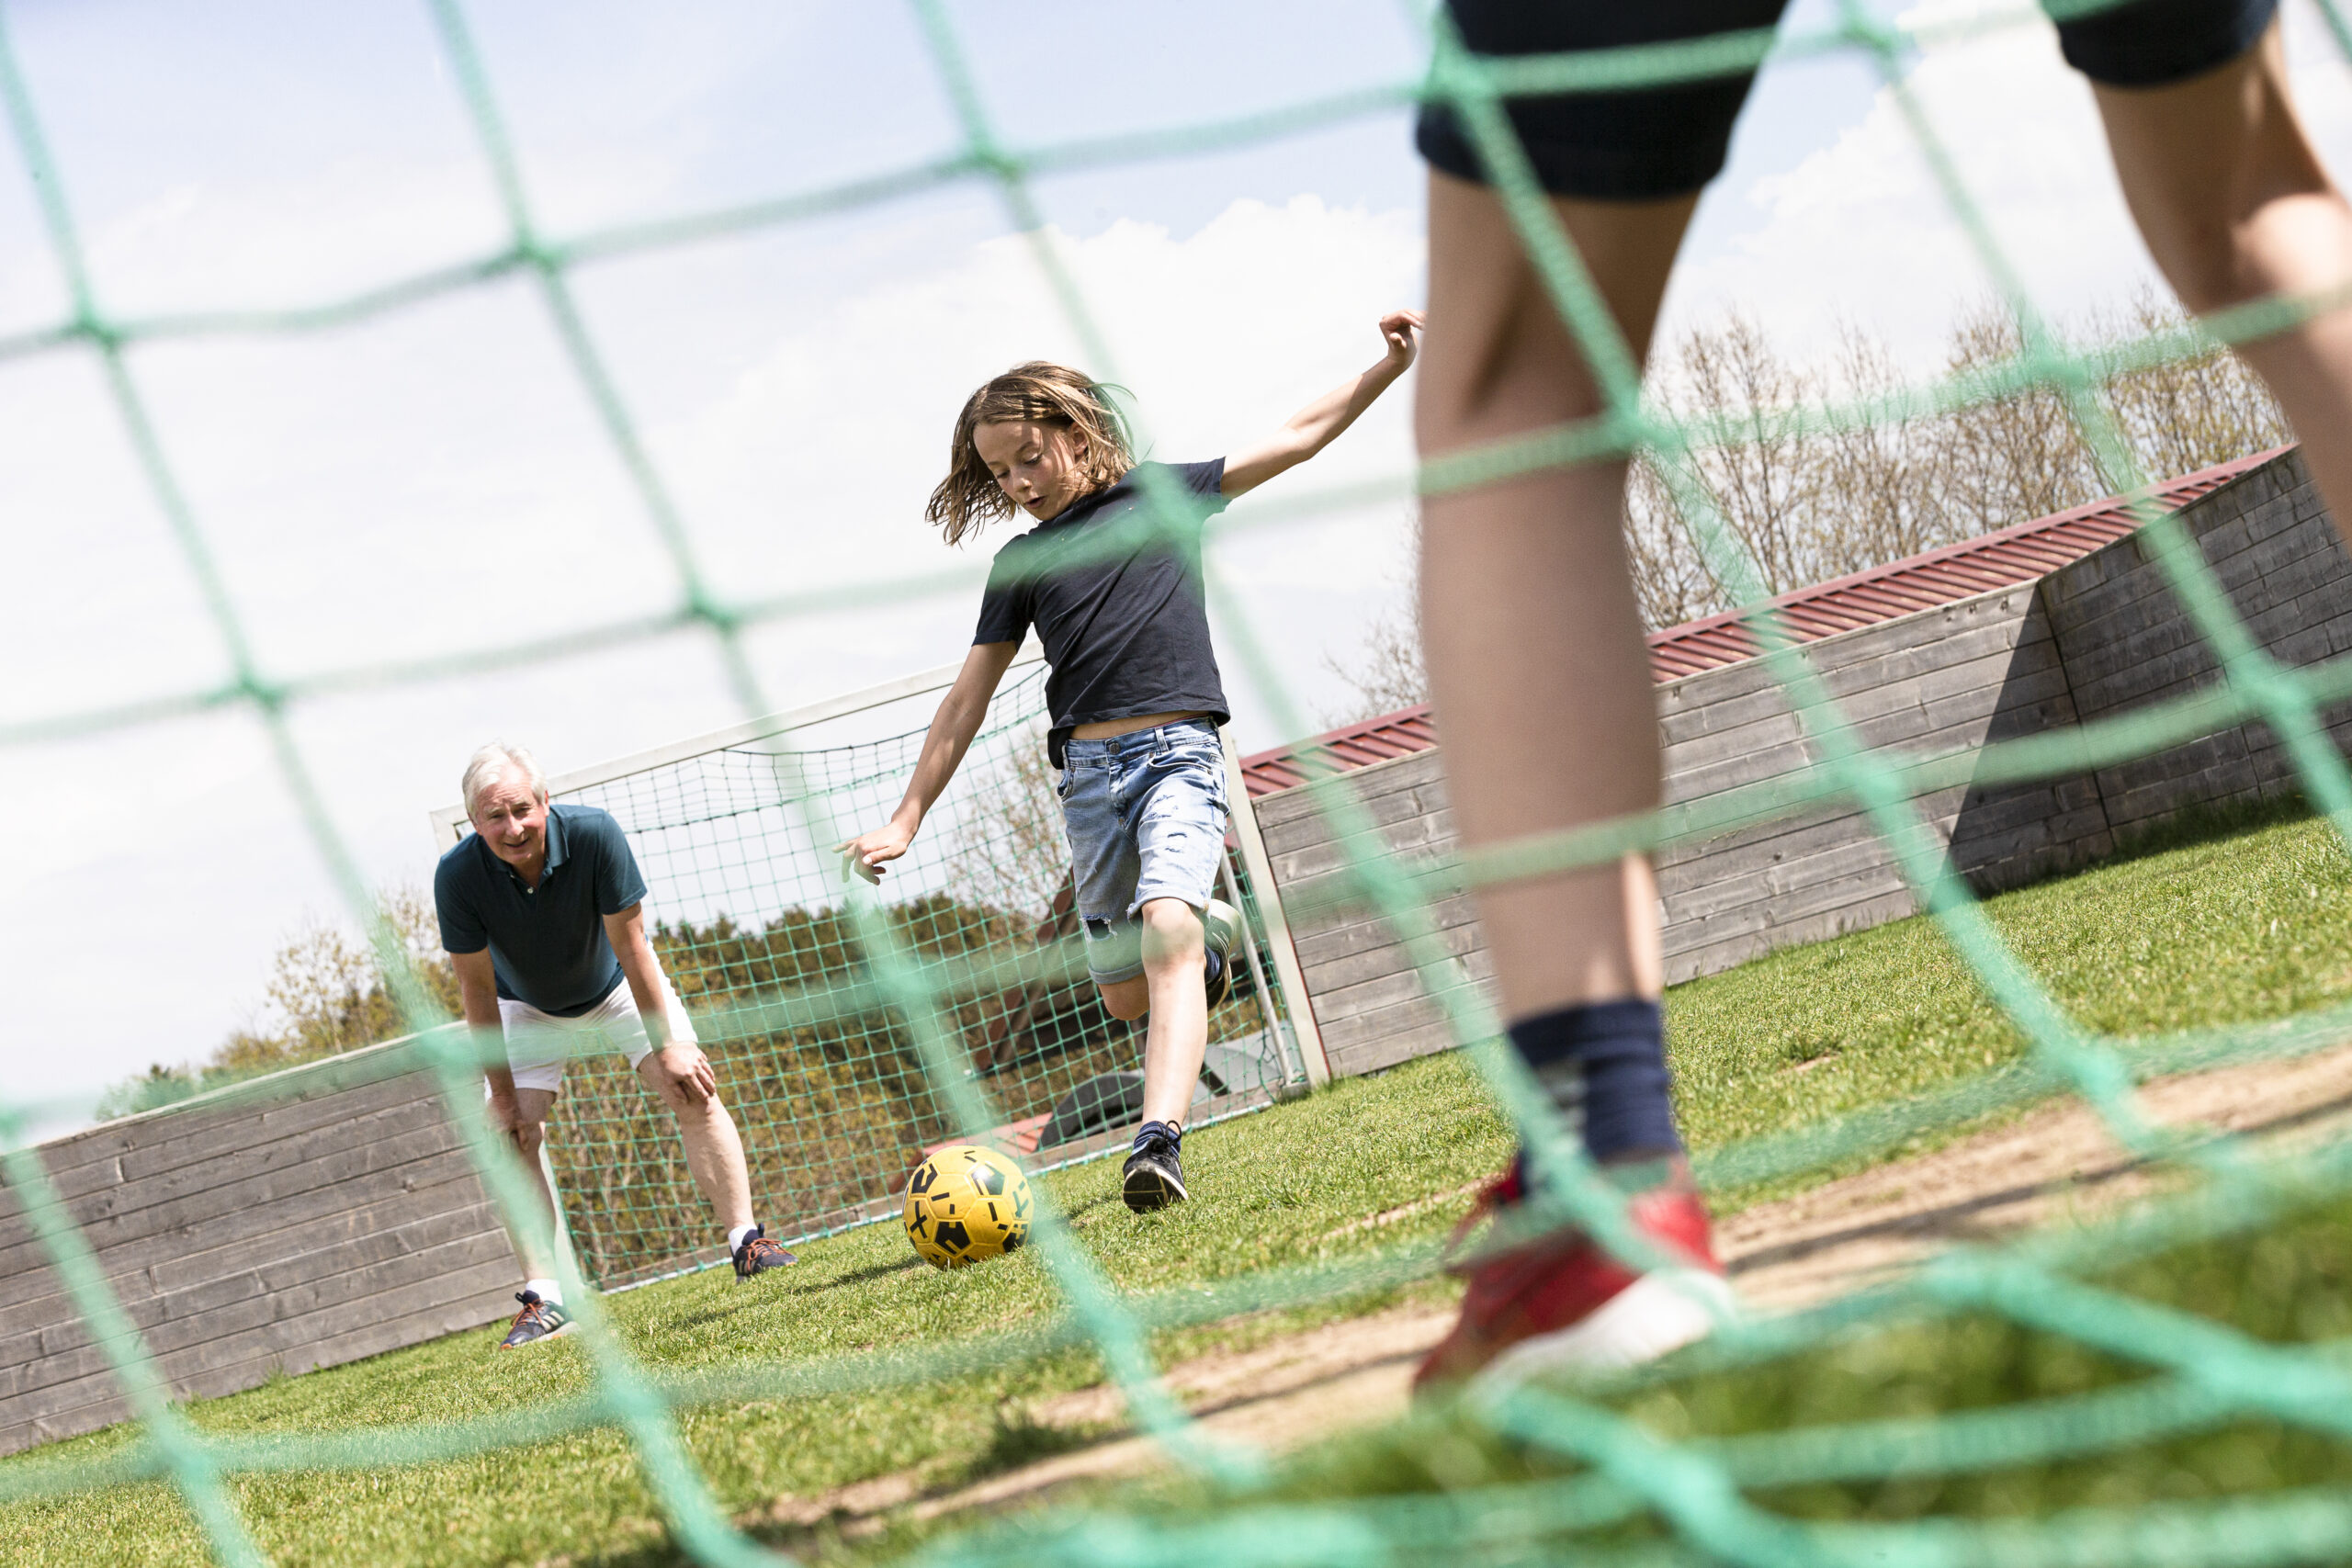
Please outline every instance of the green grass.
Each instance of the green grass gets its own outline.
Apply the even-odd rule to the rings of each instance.
[[[820,1241],[775,1285],[744,1289],[707,1273],[610,1299],[632,1350],[664,1377],[706,1380],[710,1398],[680,1414],[687,1447],[730,1512],[908,1468],[943,1485],[1000,1470],[1063,1441],[1026,1419],[1027,1403],[1100,1381],[1097,1360],[1082,1348],[1054,1349],[979,1371],[935,1376],[944,1347],[1036,1330],[1058,1300],[1032,1253],[952,1276],[923,1269],[887,1225]],[[1261,1271],[1363,1263],[1441,1235],[1462,1205],[1436,1201],[1500,1167],[1510,1140],[1464,1062],[1434,1058],[1198,1134],[1186,1143],[1196,1201],[1159,1216],[1130,1216],[1114,1198],[1116,1165],[1102,1162],[1046,1178],[1088,1248],[1116,1286],[1208,1317]],[[2275,1017],[2352,998],[2352,878],[2322,824],[2302,820],[2145,856],[1994,900],[1993,918],[2062,1003],[2098,1029],[2141,1033]],[[1924,921],[1907,921],[1765,959],[1673,992],[1670,1007],[1681,1111],[1696,1148],[1711,1149],[1941,1088],[2017,1059],[2021,1044]],[[264,1550],[283,1564],[669,1562],[673,1555],[625,1442],[594,1429],[519,1449],[402,1467],[242,1476],[234,1485]],[[503,1416],[583,1395],[588,1384],[576,1346],[494,1358],[481,1331],[188,1406],[197,1425],[222,1435],[331,1433]],[[10,1562],[178,1563],[201,1556],[193,1523],[168,1487],[147,1483],[0,1508]],[[1174,1359],[1449,1289],[1424,1280],[1158,1332],[1155,1350]],[[886,1391],[781,1394],[775,1378],[875,1353],[897,1358],[910,1381]],[[0,1462],[0,1480],[17,1468],[119,1453],[130,1435],[119,1428]],[[1742,1417],[1768,1427],[1797,1385],[1758,1385]],[[936,1533],[933,1526],[856,1549],[861,1557]],[[769,1378],[757,1397],[729,1396],[729,1379]],[[1905,1394],[1930,1409],[1949,1390]]]
[[[1674,1539],[1659,1508],[1574,1456],[1574,1435],[1629,1427],[1642,1443],[1686,1446],[1741,1480],[1745,1504],[1779,1518],[1872,1530],[1939,1520],[2015,1530],[2011,1545],[1964,1557],[1963,1562],[2106,1562],[2086,1547],[2025,1552],[2020,1540],[2064,1513],[2077,1530],[2098,1514],[2142,1530],[2133,1562],[2335,1562],[2310,1547],[2272,1558],[2256,1550],[2256,1527],[2241,1515],[2199,1542],[2179,1533],[2182,1516],[2234,1503],[2352,1484],[2352,1441],[2198,1393],[2147,1365],[1988,1312],[1916,1310],[1748,1365],[1709,1369],[1703,1352],[1618,1384],[1535,1390],[1497,1423],[1443,1408],[1293,1457],[1268,1483],[1227,1492],[1184,1480],[979,1529],[938,1555],[959,1564],[1092,1564],[1153,1529],[1163,1562],[1216,1561],[1246,1536],[1287,1541],[1302,1562],[1362,1560],[1345,1549],[1305,1556],[1338,1498],[1417,1526],[1422,1540],[1452,1545],[1482,1529],[1504,1561],[1600,1562]],[[2339,1375],[2352,1364],[2352,1200],[2340,1193],[2294,1201],[2267,1228],[2198,1237],[2076,1276],[2096,1290],[2226,1327],[2259,1347],[2303,1347]],[[1826,1558],[1805,1553],[1763,1561],[1920,1562],[1879,1538]],[[1565,1518],[1544,1519],[1510,1506],[1510,1492],[1535,1483]],[[1919,1427],[1935,1419],[1975,1432],[1934,1452]],[[2276,1395],[2307,1393],[2303,1374],[2274,1368],[2260,1381]],[[894,1545],[916,1546],[926,1532],[901,1530]],[[1663,1470],[1654,1459],[1640,1467],[1654,1484]]]

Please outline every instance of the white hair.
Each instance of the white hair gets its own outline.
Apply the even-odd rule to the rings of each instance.
[[[480,794],[496,784],[509,766],[520,769],[537,800],[545,801],[548,793],[546,777],[529,750],[498,740],[481,746],[471,755],[461,776],[461,796],[468,818],[472,819]]]

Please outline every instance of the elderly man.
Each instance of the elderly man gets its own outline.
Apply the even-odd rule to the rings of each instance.
[[[689,1168],[724,1231],[739,1280],[796,1261],[753,1218],[746,1165],[737,1128],[716,1091],[715,1076],[647,938],[642,911],[645,886],[620,826],[602,808],[549,803],[544,776],[526,750],[493,743],[475,752],[462,776],[462,798],[475,832],[441,857],[434,882],[440,932],[459,982],[465,1019],[479,1041],[502,1043],[507,1066],[485,1067],[492,1120],[508,1134],[552,1213],[539,1158],[545,1123],[570,1056],[595,1048],[617,1049],[676,1118]],[[500,1348],[511,1348],[560,1336],[570,1326],[551,1263],[536,1236],[517,1235],[515,1247],[528,1280],[517,1298],[522,1306]]]

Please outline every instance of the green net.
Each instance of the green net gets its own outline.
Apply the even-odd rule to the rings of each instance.
[[[2343,1470],[2304,1467],[2218,1502],[2104,1509],[2094,1486],[2064,1512],[1984,1521],[1914,1506],[1879,1520],[1812,1518],[1766,1503],[1804,1483],[1961,1475],[2063,1459],[2110,1465],[2182,1433],[2250,1420],[2340,1446],[2349,1402],[2331,1329],[2238,1318],[2134,1267],[2135,1259],[2247,1258],[2215,1247],[2319,1208],[2336,1235],[2352,1166],[2339,1148],[2283,1162],[2153,1122],[2135,1087],[2157,1070],[2305,1052],[2343,1030],[2341,1014],[2149,1042],[2105,1038],[2072,1019],[1996,931],[1910,803],[1953,780],[2052,778],[2253,719],[2280,737],[2309,801],[2352,831],[2352,781],[2319,716],[2352,693],[2342,661],[2288,668],[2256,643],[2180,523],[2148,505],[2140,535],[2227,673],[2219,689],[2067,732],[1924,761],[1866,749],[1770,612],[1737,543],[1690,477],[1688,454],[1738,429],[1661,419],[1644,402],[1638,369],[1541,192],[1502,110],[1509,96],[1732,74],[1765,60],[1850,51],[1877,64],[1962,234],[2012,313],[2024,352],[1993,368],[1848,405],[1788,410],[1791,428],[1841,429],[2047,387],[2062,392],[2119,491],[2148,493],[2095,389],[2120,360],[2075,355],[2036,310],[1934,125],[1905,85],[1910,52],[2020,21],[2018,13],[1899,26],[1848,3],[1831,28],[1495,62],[1467,56],[1439,21],[1429,76],[1225,122],[1021,148],[1002,141],[944,8],[917,0],[924,37],[964,136],[957,154],[861,181],[660,223],[560,239],[538,227],[483,63],[455,0],[430,8],[502,197],[509,238],[495,253],[334,304],[284,311],[137,321],[109,312],[91,274],[33,90],[0,37],[0,95],[73,301],[67,321],[0,341],[0,358],[69,353],[95,360],[235,673],[228,684],[8,725],[11,749],[236,706],[259,718],[318,850],[371,931],[485,1186],[519,1224],[532,1213],[523,1180],[481,1123],[471,1049],[437,1018],[372,908],[288,715],[312,696],[566,659],[693,627],[713,639],[746,716],[771,709],[741,644],[750,626],[972,586],[969,571],[919,572],[746,604],[718,592],[571,291],[576,266],[860,209],[964,181],[993,184],[1100,377],[1118,377],[1110,336],[1046,235],[1030,185],[1041,174],[1251,143],[1439,97],[1460,110],[1547,288],[1605,390],[1602,416],[1435,463],[1374,486],[1296,491],[1216,528],[1264,527],[1370,499],[1453,491],[1555,465],[1646,449],[1716,577],[1741,601],[1816,751],[1813,769],[1770,786],[1408,872],[1341,778],[1308,783],[1349,857],[1351,898],[1389,920],[1570,1215],[1622,1258],[1657,1260],[1497,1034],[1480,994],[1454,985],[1428,909],[1438,897],[1840,799],[1861,804],[1952,946],[2030,1043],[2026,1065],[1919,1101],[1717,1153],[1713,1171],[1802,1170],[2052,1089],[2077,1094],[2123,1147],[2198,1179],[2187,1195],[2094,1231],[1946,1257],[1912,1278],[1800,1315],[1724,1324],[1705,1365],[1751,1389],[1841,1332],[1899,1320],[1973,1332],[2029,1332],[2132,1370],[1929,1418],[1802,1422],[1792,1393],[1747,1435],[1683,1431],[1621,1394],[1530,1388],[1457,1414],[1449,1455],[1509,1444],[1520,1469],[1447,1461],[1433,1485],[1271,1484],[1261,1459],[1198,1428],[1156,1375],[1152,1332],[1425,1278],[1436,1249],[1414,1245],[1330,1266],[1265,1270],[1216,1290],[1116,1291],[1049,1201],[1040,1205],[1036,1249],[1062,1304],[1036,1324],[909,1354],[876,1352],[784,1368],[749,1359],[708,1379],[649,1370],[568,1264],[593,1382],[579,1398],[446,1423],[254,1438],[201,1434],[185,1417],[12,1109],[4,1111],[8,1185],[138,1418],[140,1441],[105,1462],[8,1467],[0,1495],[21,1501],[160,1476],[178,1490],[220,1562],[264,1562],[236,1488],[272,1472],[370,1470],[486,1454],[594,1427],[620,1435],[684,1554],[707,1564],[775,1560],[729,1522],[681,1433],[684,1406],[876,1391],[1085,1347],[1214,1506],[1177,1514],[1101,1511],[960,1561],[1363,1562],[1432,1557],[1660,1562],[2282,1562],[2352,1556]],[[535,286],[684,589],[632,618],[403,662],[286,672],[262,663],[147,409],[133,350],[175,336],[302,333],[368,318],[514,275]],[[715,1036],[770,1054],[790,1091],[763,1111],[824,1100],[827,1131],[779,1137],[762,1189],[814,1226],[853,1219],[933,1134],[984,1135],[1055,1109],[1081,1080],[1132,1060],[1132,1044],[1050,1005],[1076,972],[1045,883],[985,806],[969,807],[892,901],[826,892],[809,855],[895,791],[907,741],[735,748],[582,792],[624,814],[661,883],[667,954]],[[590,1072],[558,1137],[582,1263],[614,1284],[689,1264],[695,1248],[654,1216],[682,1207],[639,1109]],[[2280,329],[2343,302],[2335,292],[2260,301],[2135,344],[2119,362],[2148,366]],[[1289,734],[1309,728],[1212,559],[1205,578],[1233,661]],[[1266,1082],[1285,1076],[1278,1019],[1242,1017],[1227,1027]],[[1035,689],[1014,683],[989,721],[1005,759],[1035,710]],[[1045,1004],[1027,1035],[1001,1030],[1009,999]],[[1182,497],[1152,495],[1161,525],[1184,525]]]

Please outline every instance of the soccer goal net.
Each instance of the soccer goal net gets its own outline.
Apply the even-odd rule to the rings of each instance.
[[[931,1085],[902,1015],[881,999],[847,909],[839,838],[884,822],[906,788],[949,671],[893,682],[552,779],[552,798],[609,810],[627,833],[646,880],[651,940],[742,1124],[756,1206],[779,1238],[802,1239],[897,1213],[907,1175],[929,1148],[960,1136],[953,1111]],[[1007,674],[958,773],[879,890],[887,920],[908,954],[936,968],[965,1066],[1006,1119],[984,1136],[1036,1168],[1115,1148],[1140,1114],[1143,1027],[1112,1018],[1087,976],[1068,852],[1046,750],[1045,667],[1032,653]],[[611,1290],[713,1263],[702,1201],[682,1159],[673,1124],[618,1055],[591,1050],[569,1065],[547,1150],[571,1240],[585,1276]],[[1259,1106],[1304,1076],[1262,942],[1252,877],[1230,838],[1222,892],[1252,920],[1227,1002],[1216,1011],[1192,1125]],[[457,807],[433,814],[444,846],[469,830]]]
[[[2041,7],[1798,7],[1788,28],[1508,61],[1472,55],[1441,21],[1420,73],[1144,132],[1026,141],[969,51],[965,18],[916,0],[913,24],[958,136],[953,153],[658,221],[561,234],[534,189],[461,0],[433,0],[430,24],[502,204],[496,248],[321,305],[148,317],[121,310],[99,231],[76,225],[77,170],[51,152],[45,103],[83,85],[17,51],[0,10],[0,100],[68,309],[0,338],[0,363],[70,358],[105,398],[217,644],[220,670],[0,725],[17,750],[121,733],[178,751],[178,726],[229,712],[252,725],[353,914],[368,920],[469,1171],[514,1223],[536,1221],[537,1193],[481,1116],[478,1064],[400,958],[329,803],[335,773],[297,716],[335,694],[570,660],[686,631],[713,649],[743,715],[771,710],[747,633],[832,610],[842,591],[738,602],[713,586],[689,514],[574,287],[582,266],[853,214],[935,190],[999,196],[1096,374],[1120,372],[1102,313],[1045,233],[1038,184],[1069,171],[1218,152],[1435,100],[1457,111],[1543,292],[1596,375],[1602,413],[1398,470],[1379,485],[1294,490],[1218,530],[1494,486],[1562,465],[1642,456],[1653,468],[1800,728],[1809,763],[1761,793],[1594,824],[1418,865],[1392,848],[1348,778],[1306,782],[1343,856],[1349,898],[1392,928],[1482,1089],[1549,1181],[1534,1204],[1636,1268],[1665,1260],[1519,1059],[1436,922],[1442,901],[1842,800],[1862,811],[1967,977],[2019,1043],[2020,1061],[1894,1103],[1826,1101],[1805,1123],[1702,1150],[1710,1182],[1810,1181],[2038,1097],[2071,1095],[2158,1200],[2114,1223],[1949,1253],[1912,1275],[1790,1315],[1723,1322],[1704,1359],[1636,1383],[1518,1386],[1403,1427],[1350,1468],[1322,1454],[1269,1476],[1267,1456],[1195,1420],[1158,1364],[1182,1329],[1424,1288],[1445,1258],[1435,1235],[1381,1226],[1467,1197],[1467,1189],[1364,1203],[1288,1262],[1222,1246],[1220,1278],[1136,1264],[1072,1227],[1055,1182],[1040,1181],[1035,1247],[967,1289],[1024,1290],[973,1333],[786,1359],[752,1339],[720,1365],[685,1364],[629,1313],[662,1298],[571,1292],[580,1359],[452,1392],[379,1366],[373,1402],[302,1416],[277,1386],[237,1412],[186,1411],[162,1362],[177,1341],[152,1291],[186,1257],[165,1208],[133,1266],[109,1271],[94,1241],[110,1220],[104,1160],[57,1174],[28,1144],[23,1099],[0,1094],[6,1332],[48,1361],[71,1325],[22,1326],[35,1269],[85,1338],[69,1353],[118,1380],[137,1430],[0,1470],[0,1543],[39,1529],[100,1561],[375,1561],[394,1543],[435,1562],[470,1515],[562,1511],[525,1550],[465,1558],[770,1562],[745,1462],[761,1431],[709,1407],[810,1410],[842,1427],[899,1406],[932,1423],[967,1394],[942,1370],[1094,1368],[1185,1476],[1085,1494],[1094,1506],[979,1542],[885,1541],[958,1564],[1241,1562],[2283,1563],[2352,1561],[2341,1248],[2352,1203],[2352,1142],[2265,1146],[2158,1115],[2140,1089],[2158,1070],[2278,1059],[2352,1034],[2352,1005],[2279,983],[2261,1015],[2116,1026],[2058,985],[2055,956],[1981,903],[1917,806],[1936,776],[1883,749],[1791,635],[1761,563],[1711,498],[1701,458],[1794,431],[1867,438],[1894,419],[2034,395],[2079,426],[2219,678],[2065,733],[1988,741],[1949,783],[2053,779],[2160,754],[2237,723],[2266,726],[2335,835],[2308,900],[2341,904],[2352,774],[2323,720],[2352,697],[2352,658],[2273,654],[2182,523],[2162,511],[2099,389],[2103,378],[2257,339],[2346,306],[2345,288],[2259,300],[2092,355],[2054,330],[1907,71],[1916,56],[2041,21]],[[768,721],[555,783],[557,796],[611,809],[637,845],[662,956],[746,1123],[761,1213],[795,1235],[874,1218],[927,1145],[985,1137],[1047,1166],[1117,1138],[1139,1041],[1089,998],[1041,753],[1039,671],[1022,666],[1002,689],[953,789],[880,893],[845,886],[830,843],[888,813],[918,754],[925,692]],[[254,619],[261,600],[227,571],[148,349],[203,333],[269,340],[365,322],[508,282],[537,304],[679,585],[623,617],[510,643],[436,647],[335,666]],[[1661,409],[1505,112],[1512,98],[1719,80],[1767,61],[1843,58],[1874,73],[1954,231],[2015,326],[2017,351],[1981,369],[1736,421]],[[697,1202],[654,1108],[616,1060],[576,1063],[554,1131],[554,1170],[585,1276],[611,1287],[694,1265]],[[1293,1078],[1282,1015],[1254,958],[1212,1030],[1208,1114],[1244,1109]],[[1313,728],[1213,548],[1203,583],[1234,679],[1287,735]],[[933,576],[880,567],[856,589],[876,604],[933,592]],[[1001,1414],[976,1476],[1009,1453],[1049,1451]],[[125,1534],[161,1517],[166,1481],[187,1515],[149,1551]],[[22,580],[42,581],[47,528],[17,528]],[[1895,1378],[1898,1353],[1952,1375],[1927,1392]],[[637,1537],[631,1475],[667,1540]],[[2352,54],[2352,26],[2324,0],[2326,31]]]

